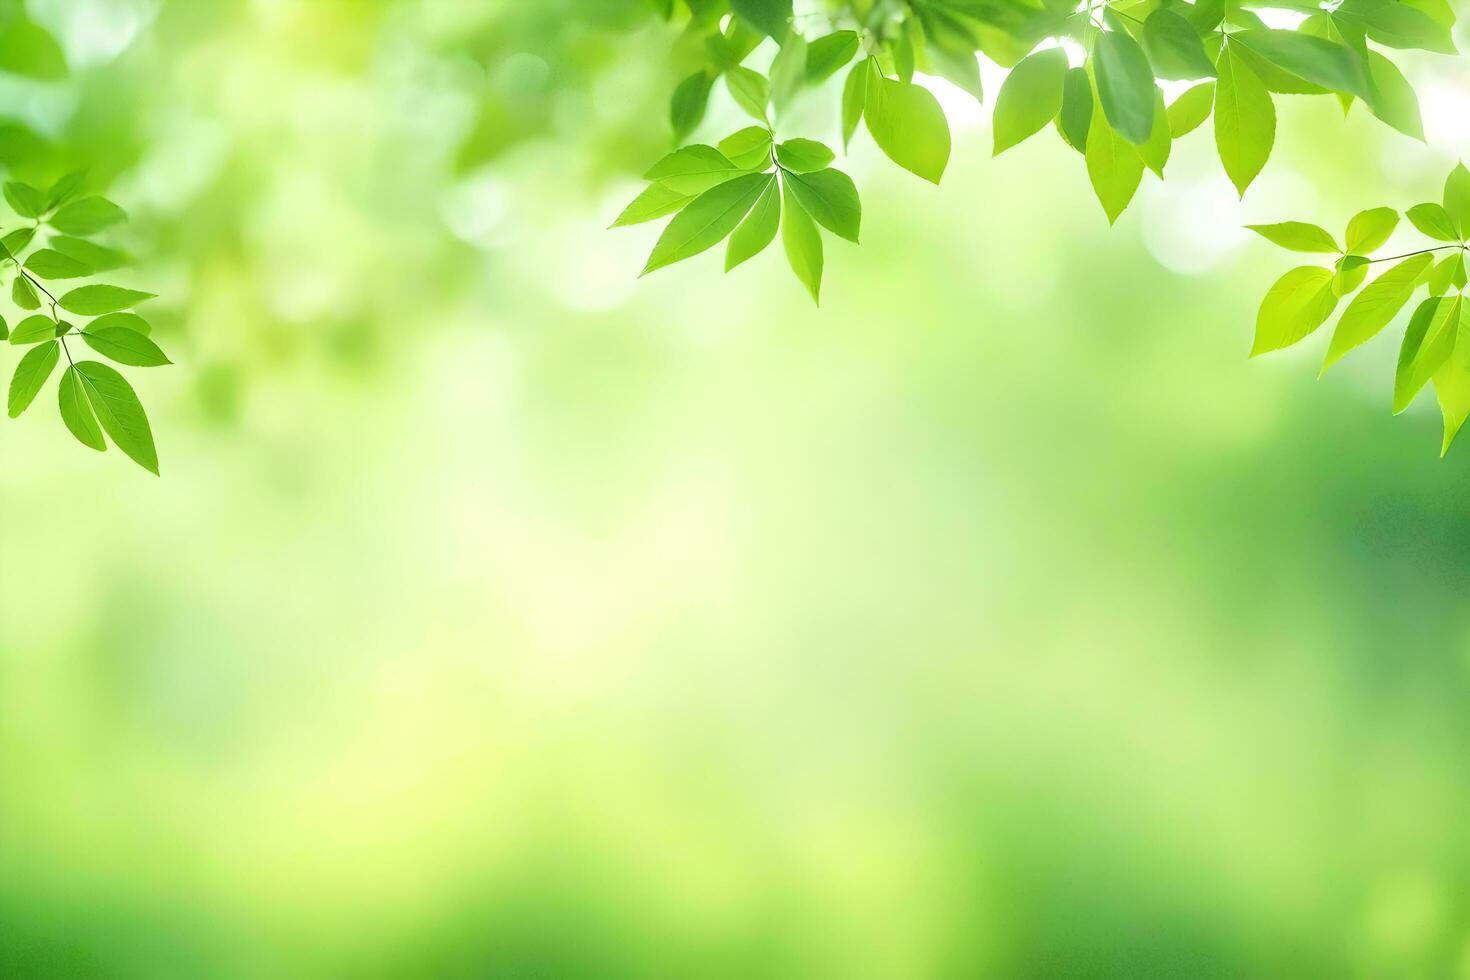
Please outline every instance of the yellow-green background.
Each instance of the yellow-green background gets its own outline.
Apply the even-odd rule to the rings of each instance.
[[[986,114],[949,88],[957,151],[941,189],[896,170],[861,136],[845,163],[865,193],[862,247],[829,239],[824,304],[816,311],[775,250],[726,278],[715,254],[637,281],[657,227],[603,231],[667,143],[663,104],[679,69],[666,28],[623,26],[637,0],[32,0],[75,66],[67,84],[0,83],[0,104],[93,162],[134,220],[127,234],[171,368],[128,371],[154,420],[163,478],[74,444],[45,392],[27,415],[0,426],[0,976],[20,978],[479,978],[1470,977],[1470,449],[1441,460],[1433,399],[1390,416],[1394,330],[1316,382],[1325,337],[1254,363],[1245,359],[1258,297],[1294,260],[1238,226],[1295,217],[1339,228],[1356,209],[1431,200],[1456,153],[1470,149],[1470,64],[1429,56],[1402,59],[1427,106],[1428,149],[1327,100],[1284,99],[1276,157],[1243,204],[1234,201],[1205,130],[1177,146],[1168,185],[1150,179],[1119,227],[1108,230],[1077,156],[1050,133],[992,161]],[[787,135],[832,136],[836,90],[805,95]],[[701,138],[742,126],[721,93]]]

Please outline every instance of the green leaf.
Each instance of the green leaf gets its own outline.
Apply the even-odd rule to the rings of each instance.
[[[129,258],[126,253],[116,249],[101,246],[81,238],[59,235],[53,237],[49,243],[51,248],[65,256],[78,262],[97,272],[109,271],[127,264]]]
[[[57,251],[50,249],[40,249],[30,255],[25,261],[24,266],[40,278],[49,280],[84,277],[92,274],[94,270],[84,264]]]
[[[998,94],[993,119],[994,144],[993,155],[997,155],[1035,134],[1055,118],[1061,110],[1068,69],[1067,53],[1060,48],[1052,48],[1030,55],[1019,62],[1006,78]]]
[[[1376,51],[1368,51],[1368,61],[1370,76],[1379,96],[1368,106],[1369,110],[1383,122],[1402,133],[1422,142],[1426,139],[1418,99],[1408,81],[1393,63]]]
[[[984,93],[978,59],[974,51],[952,51],[948,48],[936,45],[928,48],[926,52],[933,71],[971,95],[978,101],[983,101]]]
[[[1332,235],[1318,225],[1301,222],[1289,221],[1274,224],[1245,226],[1249,230],[1253,231],[1277,245],[1292,251],[1308,253],[1339,253],[1343,251],[1338,245]]]
[[[8,413],[11,418],[16,418],[29,406],[41,389],[59,360],[60,346],[58,341],[51,340],[29,350],[17,365],[10,384],[8,395]]]
[[[1270,95],[1255,72],[1235,52],[1233,45],[1226,45],[1217,64],[1219,72],[1214,109],[1216,144],[1223,166],[1242,197],[1263,168],[1269,158],[1275,138],[1276,114]]]
[[[779,226],[781,213],[780,192],[775,176],[772,174],[755,205],[731,236],[727,248],[725,268],[727,272],[763,251],[775,237]]]
[[[1122,32],[1108,31],[1098,37],[1093,50],[1098,97],[1112,130],[1133,144],[1140,145],[1147,141],[1153,129],[1153,116],[1156,108],[1154,76],[1146,55],[1132,37]]]
[[[1457,251],[1437,265],[1427,278],[1430,295],[1441,296],[1452,287],[1462,291],[1467,286],[1467,272],[1464,252]]]
[[[1096,115],[1091,122],[1085,156],[1088,175],[1111,225],[1122,214],[1136,192],[1142,178],[1144,163],[1136,148],[1114,132],[1104,116]]]
[[[1154,128],[1149,140],[1137,149],[1145,164],[1161,178],[1172,151],[1170,130],[1162,90],[1155,89],[1156,106],[1154,117]]]
[[[1205,50],[1200,35],[1193,24],[1179,14],[1167,9],[1159,9],[1150,15],[1145,23],[1142,34],[1142,43],[1158,78],[1173,80],[1191,80],[1212,77],[1217,73]]]
[[[806,80],[808,84],[818,84],[829,78],[843,67],[850,63],[860,48],[859,35],[854,31],[838,31],[812,41],[808,47],[806,66]]]
[[[126,220],[126,213],[114,203],[100,196],[90,196],[67,203],[48,219],[48,224],[60,232],[73,235],[91,235]]]
[[[1396,378],[1394,413],[1398,414],[1405,410],[1434,375],[1450,358],[1461,330],[1465,309],[1463,297],[1456,295],[1427,301],[1416,313],[1405,335],[1404,345],[1400,354],[1400,377]],[[1419,334],[1422,338],[1409,355],[1408,367],[1404,370],[1404,361],[1410,339],[1415,332],[1415,323],[1428,303],[1435,304]]]
[[[844,173],[830,168],[806,174],[790,173],[785,177],[785,186],[808,214],[824,227],[843,238],[858,243],[861,217],[861,207],[858,193],[851,179]]]
[[[1291,346],[1312,333],[1330,316],[1339,301],[1332,288],[1333,274],[1331,270],[1310,266],[1293,269],[1274,284],[1266,296],[1258,313],[1252,357]]]
[[[116,370],[100,362],[80,361],[74,365],[81,378],[84,391],[101,425],[114,444],[138,464],[157,476],[159,469],[155,446],[146,415],[133,389]]]
[[[1210,32],[1215,30],[1225,17],[1226,9],[1226,0],[1196,0],[1188,10],[1187,16],[1193,26],[1201,32]]]
[[[1454,220],[1441,204],[1425,203],[1414,206],[1407,211],[1407,215],[1413,225],[1422,233],[1429,237],[1440,241],[1457,242],[1461,240]]]
[[[1178,97],[1166,112],[1172,137],[1176,140],[1181,138],[1200,126],[1210,115],[1215,102],[1216,82],[1206,82],[1189,89]]]
[[[1360,26],[1372,40],[1387,47],[1399,49],[1416,49],[1452,55],[1457,53],[1449,27],[1407,4],[1390,0],[1348,0],[1335,11],[1334,20],[1346,20]]]
[[[1085,154],[1094,111],[1094,98],[1091,79],[1084,68],[1070,68],[1066,75],[1061,107],[1057,119],[1057,127],[1065,142],[1078,151]]]
[[[725,156],[740,170],[765,169],[769,164],[772,145],[772,136],[769,130],[760,126],[753,126],[741,130],[727,137],[718,144],[718,151]]]
[[[645,179],[657,182],[679,194],[699,194],[738,175],[742,172],[730,159],[713,147],[702,144],[694,144],[675,151],[656,163],[645,175]]]
[[[52,339],[57,335],[57,322],[48,317],[40,314],[27,317],[19,322],[9,336],[9,343],[16,346],[32,344]]]
[[[93,324],[79,334],[87,344],[100,354],[122,364],[141,367],[162,366],[172,363],[158,346],[146,335],[125,327],[97,327]]]
[[[1346,248],[1348,252],[1356,254],[1369,254],[1385,244],[1399,223],[1400,216],[1394,209],[1383,207],[1360,212],[1350,222],[1346,231]]]
[[[1396,265],[1376,279],[1354,298],[1343,315],[1334,334],[1322,368],[1323,373],[1346,353],[1370,339],[1385,327],[1407,303],[1433,262],[1432,256],[1425,254],[1412,257]]]
[[[151,293],[107,285],[90,285],[71,290],[60,298],[59,305],[70,312],[87,316],[94,316],[126,309],[155,296]]]
[[[0,341],[7,341],[10,335],[9,329],[4,318],[0,316]]]
[[[1457,229],[1461,240],[1470,237],[1470,171],[1461,163],[1454,168],[1446,182],[1443,201],[1445,210]]]
[[[758,120],[766,122],[771,93],[770,82],[764,75],[742,66],[734,66],[726,73],[726,84],[734,101],[744,110]]]
[[[641,275],[647,275],[656,270],[698,254],[712,247],[731,233],[750,210],[769,180],[769,174],[748,174],[719,185],[703,193],[672,220],[658,241]]]
[[[1375,96],[1365,61],[1352,49],[1325,39],[1290,30],[1247,30],[1230,35],[1230,46],[1239,43],[1272,64],[1310,83],[1335,91],[1348,93],[1372,104]]]
[[[36,228],[27,226],[8,233],[0,238],[0,246],[3,246],[4,254],[11,257],[17,256],[27,247],[34,237]]]
[[[67,69],[64,54],[52,35],[35,23],[23,17],[13,17],[6,20],[0,30],[0,70],[44,81],[53,81],[66,77]]]
[[[694,199],[695,195],[683,195],[663,185],[655,183],[650,185],[627,206],[610,227],[614,228],[635,225],[659,218],[680,210]]]
[[[24,276],[18,276],[14,281],[12,288],[12,300],[20,309],[31,310],[37,309],[41,306],[39,297],[30,283]]]
[[[83,381],[75,367],[68,367],[63,374],[58,392],[60,414],[67,428],[82,444],[99,451],[105,451],[106,443],[101,429],[86,393]]]
[[[784,248],[790,266],[797,277],[807,288],[814,301],[819,305],[824,259],[820,233],[815,223],[792,194],[790,182],[787,181],[784,188],[781,227]]]
[[[792,0],[731,0],[730,6],[733,13],[756,30],[779,41],[787,34],[793,14]]]
[[[707,72],[700,70],[683,79],[675,89],[671,97],[669,117],[675,143],[683,142],[698,127],[706,112],[713,81]]]
[[[1333,284],[1334,293],[1340,298],[1349,295],[1358,289],[1366,278],[1370,263],[1366,257],[1359,255],[1345,255],[1336,260]]]
[[[1421,303],[1416,309],[1404,334],[1396,366],[1393,407],[1394,414],[1398,414],[1407,409],[1422,386],[1422,380],[1416,387],[1413,383],[1415,375],[1414,366],[1430,326],[1434,321],[1442,302],[1439,298],[1430,298]]]
[[[151,332],[151,327],[149,323],[135,313],[129,312],[117,312],[104,315],[95,319],[88,325],[87,330],[96,331],[112,328],[121,328],[130,330],[148,336]]]
[[[22,217],[33,218],[39,217],[46,209],[46,198],[44,192],[28,184],[14,181],[4,183],[3,192],[6,200],[14,211]]]
[[[805,81],[806,73],[807,43],[801,35],[793,33],[786,38],[771,65],[770,71],[771,89],[771,100],[778,114],[783,113]]]
[[[821,142],[799,138],[786,141],[776,147],[777,159],[783,168],[794,173],[808,173],[828,168],[835,158],[834,153]]]
[[[848,147],[864,114],[869,76],[872,70],[866,60],[855,65],[845,80],[842,101],[842,127],[844,151]]]
[[[51,185],[46,194],[46,209],[54,208],[69,198],[81,188],[85,179],[85,174],[81,172],[72,172],[59,179]]]
[[[869,77],[865,116],[869,133],[887,156],[901,167],[935,184],[940,183],[950,155],[951,139],[947,120],[936,98],[921,86],[889,79],[873,68]]]
[[[1440,406],[1444,424],[1441,453],[1442,458],[1447,454],[1451,445],[1470,412],[1470,370],[1451,359],[1432,376],[1437,400]]]

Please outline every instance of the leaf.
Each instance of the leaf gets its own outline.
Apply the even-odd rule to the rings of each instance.
[[[808,84],[820,84],[850,62],[860,49],[859,35],[854,31],[837,31],[811,42],[808,47],[806,65],[806,80]]]
[[[6,20],[0,33],[0,70],[44,81],[53,81],[66,77],[67,69],[64,54],[55,40],[45,29],[23,17],[13,17]]]
[[[1099,35],[1093,50],[1098,97],[1111,128],[1129,142],[1139,146],[1147,141],[1153,129],[1153,116],[1156,108],[1154,75],[1142,48],[1127,33],[1108,31]]]
[[[1178,97],[1166,112],[1172,137],[1176,140],[1181,138],[1200,126],[1210,115],[1215,102],[1216,82],[1206,82],[1189,89]]]
[[[1369,38],[1382,45],[1398,49],[1416,49],[1452,55],[1457,53],[1449,27],[1407,4],[1388,0],[1350,0],[1341,5],[1335,13],[1335,18],[1348,20],[1361,25]]]
[[[126,213],[114,203],[100,196],[90,196],[67,203],[48,219],[47,223],[58,231],[74,235],[90,235],[126,220]]]
[[[4,341],[8,340],[10,333],[8,326],[3,317],[0,317],[0,341]]]
[[[697,196],[681,194],[661,184],[655,183],[649,186],[625,208],[610,227],[615,228],[635,225],[659,218],[680,210]]]
[[[1427,278],[1429,291],[1432,296],[1441,296],[1452,287],[1463,290],[1468,282],[1464,252],[1457,251],[1437,265]]]
[[[14,281],[12,288],[12,300],[19,308],[27,310],[34,310],[40,307],[40,300],[30,282],[24,276],[18,276]]]
[[[1142,44],[1158,78],[1173,80],[1191,80],[1212,77],[1217,73],[1205,50],[1200,35],[1195,26],[1179,14],[1167,9],[1159,9],[1149,16],[1144,25],[1142,36]]]
[[[1269,158],[1275,137],[1276,115],[1270,95],[1255,72],[1235,53],[1234,46],[1226,44],[1217,66],[1219,72],[1214,109],[1216,144],[1223,166],[1242,197],[1263,168]]]
[[[1334,294],[1340,298],[1349,295],[1358,289],[1366,278],[1370,263],[1366,257],[1359,255],[1345,255],[1336,260],[1333,284]]]
[[[978,101],[983,101],[984,93],[978,58],[974,52],[957,52],[938,45],[928,48],[926,53],[934,71],[972,96]]]
[[[815,223],[792,194],[789,180],[783,190],[783,202],[781,228],[784,248],[790,266],[797,277],[807,288],[814,301],[819,305],[823,265],[823,251],[820,233]]]
[[[700,253],[715,245],[731,233],[749,211],[769,180],[769,174],[751,174],[736,178],[706,191],[674,217],[657,242],[641,276]]]
[[[87,344],[100,354],[122,364],[141,367],[162,366],[172,363],[158,346],[146,335],[125,327],[97,327],[93,324],[79,334]]]
[[[93,331],[111,328],[121,328],[130,330],[148,336],[151,332],[151,327],[149,323],[135,313],[129,312],[117,312],[104,315],[93,320],[86,329]]]
[[[809,173],[827,168],[834,160],[835,154],[821,142],[799,138],[786,141],[776,147],[777,160],[783,168],[794,173]]]
[[[1369,51],[1368,60],[1370,76],[1379,96],[1367,107],[1379,119],[1396,130],[1422,142],[1425,138],[1422,117],[1417,97],[1409,83],[1393,63],[1376,51]]]
[[[682,143],[697,128],[705,115],[713,80],[705,71],[701,70],[683,79],[673,92],[670,103],[670,121],[675,143]]]
[[[727,137],[718,144],[718,151],[725,156],[740,170],[765,169],[769,164],[772,145],[771,131],[762,126],[753,126],[741,130]]]
[[[1375,96],[1364,60],[1355,52],[1344,45],[1296,31],[1284,30],[1246,30],[1230,35],[1230,46],[1239,43],[1274,65],[1308,82],[1334,91],[1345,92],[1372,104]]]
[[[1385,207],[1362,211],[1351,220],[1346,231],[1346,248],[1349,253],[1364,254],[1371,253],[1385,244],[1399,223],[1400,215],[1393,209]]]
[[[0,237],[0,244],[3,248],[6,256],[14,257],[26,248],[34,237],[36,229],[29,226],[17,229]]]
[[[58,235],[52,237],[49,243],[51,248],[97,272],[109,271],[127,264],[129,258],[127,254],[119,250],[98,245],[84,239],[68,236]]]
[[[70,312],[86,316],[94,316],[126,309],[155,296],[151,293],[107,285],[88,285],[70,291],[60,298],[59,305]]]
[[[1394,415],[1402,412],[1410,405],[1422,386],[1422,380],[1417,386],[1413,386],[1414,374],[1414,363],[1417,359],[1430,325],[1434,320],[1442,301],[1437,298],[1430,298],[1421,303],[1416,309],[1404,334],[1396,367],[1393,406]]]
[[[1434,387],[1443,418],[1443,432],[1441,452],[1442,459],[1447,454],[1458,432],[1470,413],[1470,370],[1450,360],[1433,375]]]
[[[81,188],[85,179],[85,174],[81,172],[73,172],[64,176],[51,185],[46,194],[46,209],[54,208],[69,198]]]
[[[1094,110],[1094,98],[1091,80],[1084,68],[1070,68],[1066,75],[1061,108],[1057,118],[1057,127],[1064,140],[1080,153],[1085,153]]]
[[[785,179],[786,190],[793,195],[805,211],[821,225],[844,239],[857,243],[859,239],[861,216],[861,207],[858,193],[851,179],[843,173],[832,168],[805,174],[789,173]]]
[[[1155,89],[1156,104],[1154,116],[1154,129],[1148,141],[1137,149],[1140,156],[1148,167],[1162,179],[1164,175],[1164,171],[1172,150],[1170,131],[1162,90]]]
[[[115,369],[96,361],[82,361],[75,364],[88,399],[103,429],[117,447],[146,470],[158,475],[159,467],[152,435],[144,410],[131,386]]]
[[[1067,53],[1060,48],[1052,48],[1030,55],[1017,64],[1004,81],[997,97],[993,122],[994,142],[993,155],[997,155],[1035,134],[1055,118],[1061,110],[1068,71]]]
[[[1343,315],[1334,334],[1322,368],[1323,373],[1349,351],[1370,339],[1385,327],[1407,303],[1433,262],[1432,256],[1425,254],[1412,257],[1396,265],[1376,279],[1354,298]]]
[[[792,0],[731,0],[730,6],[733,13],[756,30],[779,41],[786,35],[793,15],[793,7]]]
[[[951,141],[947,120],[936,98],[927,90],[915,84],[888,79],[874,68],[869,77],[865,118],[869,132],[886,155],[901,167],[935,184],[940,183],[950,155]]]
[[[769,175],[769,180],[756,203],[746,217],[731,235],[727,249],[725,268],[727,272],[763,251],[775,237],[779,227],[781,212],[780,191],[774,175]]]
[[[11,418],[16,418],[31,404],[58,362],[60,354],[60,343],[54,339],[29,350],[17,365],[10,384],[8,395],[8,413]]]
[[[1398,414],[1405,410],[1438,370],[1449,360],[1461,329],[1464,312],[1463,297],[1456,295],[1427,301],[1436,304],[1421,331],[1422,340],[1411,354],[1408,366],[1396,380],[1394,413]],[[1405,348],[1401,348],[1400,365],[1402,369],[1406,349],[1416,324],[1412,321],[1405,337]],[[1420,312],[1416,311],[1414,320],[1419,320]]]
[[[19,322],[9,336],[9,343],[16,346],[32,344],[52,339],[57,335],[57,322],[48,317],[40,314],[27,317]]]
[[[1461,241],[1453,217],[1438,203],[1425,203],[1414,206],[1407,211],[1407,215],[1413,225],[1423,234],[1438,241],[1455,242]]]
[[[4,183],[3,193],[7,202],[18,215],[29,218],[39,217],[46,209],[46,198],[42,191],[28,184],[14,181]]]
[[[106,451],[106,443],[101,429],[86,393],[82,379],[75,367],[68,367],[62,377],[58,392],[60,414],[67,428],[82,444],[99,451]]]
[[[1470,171],[1461,163],[1454,168],[1446,182],[1443,201],[1445,210],[1457,229],[1461,240],[1470,237]]]
[[[713,147],[702,144],[694,144],[675,151],[656,163],[645,175],[645,179],[657,182],[680,194],[699,194],[738,175],[742,172],[734,163]]]
[[[1330,316],[1338,300],[1332,289],[1333,272],[1327,269],[1309,266],[1293,269],[1274,284],[1266,296],[1258,313],[1252,357],[1291,346],[1312,333]]]
[[[842,127],[844,151],[848,147],[864,114],[869,76],[871,69],[867,61],[856,64],[845,81],[842,102]]]
[[[771,89],[771,101],[778,114],[783,113],[805,81],[806,71],[807,43],[801,35],[793,33],[786,38],[771,65],[770,71]]]
[[[766,121],[771,92],[770,82],[764,75],[742,66],[734,66],[725,75],[726,84],[734,101],[749,114],[758,120]]]
[[[1136,148],[1114,132],[1104,116],[1095,116],[1090,126],[1085,156],[1088,174],[1096,194],[1104,209],[1110,224],[1115,223],[1130,202],[1141,182],[1144,164]]]
[[[49,280],[84,277],[92,274],[94,270],[78,261],[51,249],[40,249],[30,255],[25,261],[24,266],[40,278]]]
[[[1318,225],[1301,222],[1290,221],[1273,224],[1261,225],[1249,225],[1245,227],[1277,245],[1292,251],[1308,253],[1339,253],[1343,251],[1338,245],[1332,235]]]

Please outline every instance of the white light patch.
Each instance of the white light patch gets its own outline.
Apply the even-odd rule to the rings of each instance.
[[[1261,9],[1255,11],[1266,26],[1271,29],[1296,30],[1309,15],[1300,11],[1276,9]]]
[[[1164,182],[1143,198],[1143,236],[1146,249],[1160,265],[1182,275],[1201,275],[1222,265],[1241,245],[1249,234],[1240,227],[1240,204],[1233,189],[1224,181],[1209,178],[1195,181],[1172,180]]]
[[[1470,154],[1470,92],[1464,84],[1436,80],[1419,86],[1420,105],[1427,135],[1431,144],[1451,150],[1458,156]]]

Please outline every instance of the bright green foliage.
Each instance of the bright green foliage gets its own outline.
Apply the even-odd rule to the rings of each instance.
[[[11,346],[33,345],[15,366],[9,386],[8,411],[14,419],[34,401],[64,356],[67,365],[57,389],[57,404],[64,425],[84,446],[103,451],[109,438],[130,458],[156,475],[160,469],[147,417],[133,389],[116,370],[96,361],[75,361],[72,341],[79,339],[101,355],[120,364],[143,367],[171,364],[164,352],[149,336],[150,324],[129,310],[154,294],[99,282],[85,284],[58,295],[46,281],[86,279],[123,265],[128,257],[120,249],[91,240],[127,218],[121,207],[100,196],[80,196],[86,180],[78,173],[62,177],[45,190],[11,181],[5,185],[4,195],[13,210],[31,223],[0,236],[4,249],[0,263],[12,272],[11,298],[22,311],[39,311],[20,320],[8,336]],[[79,331],[60,317],[61,310],[90,319]],[[670,205],[665,200],[640,204],[645,212]]]
[[[997,97],[993,123],[995,156],[1037,133],[1055,118],[1061,110],[1068,71],[1067,57],[1063,50],[1056,48],[1035,53],[1022,60],[1007,77]]]
[[[1463,293],[1467,286],[1466,249],[1461,220],[1470,221],[1470,171],[1457,165],[1446,183],[1443,203],[1424,203],[1408,211],[1413,226],[1432,241],[1418,249],[1379,259],[1367,257],[1386,244],[1400,225],[1398,213],[1388,207],[1362,211],[1349,222],[1344,239],[1346,246],[1332,269],[1308,266],[1290,271],[1268,292],[1258,316],[1255,354],[1284,348],[1305,338],[1330,317],[1340,298],[1359,290],[1372,264],[1394,263],[1355,294],[1342,315],[1326,353],[1322,371],[1387,328],[1423,287],[1429,296],[1418,304],[1404,331],[1394,383],[1393,408],[1396,414],[1406,409],[1426,384],[1433,382],[1444,419],[1442,451],[1446,453],[1470,412],[1470,304]],[[1326,230],[1297,221],[1252,228],[1277,244],[1294,251],[1340,252]]]
[[[820,292],[824,263],[823,245],[817,225],[791,192],[790,184],[786,183],[783,190],[783,208],[781,227],[784,248],[789,264],[797,277],[807,289],[815,303],[820,304]]]
[[[1242,197],[1266,164],[1275,141],[1276,117],[1274,105],[1267,87],[1249,63],[1232,44],[1227,43],[1217,64],[1219,74],[1215,102],[1215,134],[1218,152],[1225,170]]]
[[[1155,79],[1147,58],[1138,43],[1127,33],[1119,31],[1106,31],[1099,36],[1093,53],[1097,94],[1106,118],[1115,132],[1131,143],[1142,145],[1153,131]]]

